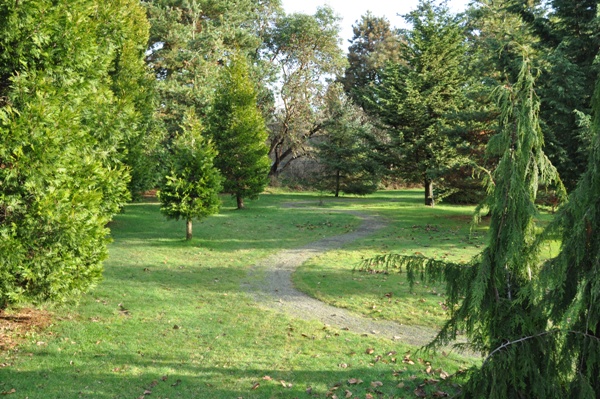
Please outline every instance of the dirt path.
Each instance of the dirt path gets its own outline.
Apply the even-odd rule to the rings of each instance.
[[[318,320],[325,324],[361,334],[375,335],[397,340],[412,345],[422,346],[428,343],[434,338],[436,331],[428,328],[415,326],[407,326],[395,322],[374,320],[341,308],[334,307],[309,296],[294,287],[291,279],[294,271],[306,261],[313,257],[370,235],[386,225],[385,221],[378,217],[354,211],[342,211],[356,216],[362,220],[362,224],[354,231],[344,234],[319,240],[300,248],[282,251],[265,259],[259,264],[254,266],[250,272],[249,281],[243,285],[258,303],[266,307],[280,311],[305,320]],[[265,278],[256,278],[263,274]]]

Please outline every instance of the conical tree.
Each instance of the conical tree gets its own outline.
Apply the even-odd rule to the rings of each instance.
[[[201,134],[202,128],[193,113],[188,111],[185,116],[181,134],[174,142],[173,155],[174,159],[170,174],[166,176],[164,184],[158,194],[161,202],[161,212],[169,218],[186,220],[186,239],[190,240],[192,236],[192,220],[198,220],[218,212],[220,204],[219,193],[222,187],[222,179],[214,164],[214,160],[217,154],[210,140],[204,139]]]
[[[244,198],[256,199],[268,182],[268,175],[270,164],[266,142],[268,136],[265,122],[260,111],[257,106],[257,93],[249,74],[247,63],[244,57],[238,55],[233,57],[229,65],[223,68],[212,108],[208,116],[208,130],[219,153],[215,160],[215,164],[225,179],[223,190],[236,198],[238,210],[244,208]]]
[[[365,195],[376,191],[383,173],[378,163],[373,158],[373,149],[371,143],[373,139],[372,128],[363,110],[352,102],[348,96],[343,92],[343,87],[339,84],[334,84],[329,87],[326,100],[327,106],[326,112],[327,118],[323,124],[323,133],[314,144],[316,150],[315,156],[320,166],[320,173],[314,174],[317,181],[315,186],[325,191],[333,192],[334,196],[338,198],[340,191],[349,194]]]
[[[429,278],[445,280],[450,319],[430,346],[434,348],[447,344],[456,339],[459,332],[464,331],[472,349],[487,356],[482,367],[474,370],[462,394],[464,398],[545,398],[558,397],[558,391],[545,380],[552,374],[556,355],[555,348],[547,343],[549,337],[546,333],[547,321],[543,311],[535,303],[531,287],[532,279],[539,275],[539,257],[534,245],[536,234],[535,217],[537,213],[535,201],[539,184],[559,181],[556,171],[542,151],[543,137],[538,121],[539,101],[534,90],[534,74],[530,60],[524,59],[517,83],[499,88],[499,105],[502,112],[499,122],[500,132],[490,140],[487,150],[501,158],[488,183],[488,198],[478,209],[479,213],[489,211],[491,218],[488,244],[484,251],[467,265],[447,263],[420,257],[389,255],[369,260],[370,264],[383,263],[389,266],[406,267],[412,280],[421,271]],[[515,344],[526,340],[529,344],[520,346]]]
[[[550,310],[550,315],[554,325],[563,327],[564,334],[558,334],[556,338],[562,351],[558,374],[566,376],[569,383],[567,397],[576,398],[597,398],[600,394],[600,79],[596,85],[595,97],[593,102],[595,114],[593,123],[594,141],[587,168],[568,202],[550,227],[550,232],[559,227],[562,232],[561,250],[559,255],[547,263],[543,275],[550,284],[544,285],[548,294],[545,301]]]

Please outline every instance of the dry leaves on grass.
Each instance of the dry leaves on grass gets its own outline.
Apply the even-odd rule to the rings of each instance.
[[[33,331],[39,331],[44,329],[49,326],[52,320],[51,314],[45,311],[26,308],[17,311],[8,313],[4,311],[0,310],[0,351],[10,350],[17,346],[23,339],[28,332]]]

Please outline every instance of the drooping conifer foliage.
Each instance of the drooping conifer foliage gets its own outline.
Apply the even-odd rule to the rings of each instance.
[[[102,261],[107,255],[107,224],[128,197],[127,186],[130,176],[124,164],[126,147],[134,146],[140,135],[144,111],[139,108],[145,95],[137,84],[146,80],[143,58],[148,35],[148,26],[139,4],[132,0],[109,2],[87,1],[42,1],[31,2],[3,2],[0,6],[0,180],[0,309],[18,302],[60,301],[83,291],[100,278]]]
[[[531,280],[538,275],[539,254],[533,249],[536,233],[535,217],[536,213],[535,200],[539,184],[557,181],[557,172],[542,151],[543,138],[538,119],[539,101],[534,90],[535,72],[529,59],[524,58],[517,83],[498,88],[499,105],[502,112],[499,122],[501,131],[489,142],[488,151],[501,157],[498,165],[488,182],[488,195],[486,201],[478,208],[479,212],[489,212],[491,216],[488,245],[484,251],[467,265],[450,264],[430,259],[389,255],[368,260],[365,265],[382,264],[388,267],[407,267],[411,279],[422,273],[428,278],[445,280],[447,284],[447,304],[450,310],[450,318],[430,347],[447,344],[456,339],[459,332],[464,331],[472,349],[487,356],[483,366],[472,373],[462,396],[470,398],[499,398],[551,397],[557,392],[544,379],[551,373],[555,352],[545,339],[546,319],[531,294]],[[525,337],[529,341],[527,345],[514,345]]]
[[[569,201],[549,228],[551,232],[557,229],[561,231],[561,250],[559,255],[547,263],[542,274],[544,283],[543,287],[547,288],[544,303],[549,310],[550,317],[554,325],[562,327],[560,334],[556,334],[555,339],[561,352],[560,361],[557,374],[563,376],[567,384],[565,397],[578,398],[597,398],[600,393],[600,79],[597,84],[593,105],[595,114],[593,122],[594,139],[587,169],[573,193],[569,196]]]

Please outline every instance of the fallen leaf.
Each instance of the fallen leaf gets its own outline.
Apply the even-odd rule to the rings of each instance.
[[[420,387],[419,387],[414,390],[415,395],[418,397],[424,398],[428,396],[427,395],[425,391]]]
[[[400,388],[404,388],[405,386],[406,385],[402,382],[401,382],[395,387]]]
[[[289,383],[287,383],[283,380],[280,381],[280,382],[283,387],[286,388],[290,388],[294,385],[293,384]]]
[[[380,381],[373,381],[372,383],[371,381],[371,386],[375,388],[383,386],[383,383]]]
[[[144,395],[148,395],[152,394],[152,391],[150,390],[145,390],[143,394]]]
[[[170,385],[173,386],[173,387],[179,385],[181,382],[181,380],[179,379],[174,383]]]
[[[450,396],[445,392],[441,391],[437,391],[433,393],[433,397],[446,397]]]
[[[369,393],[367,393],[365,397],[365,399],[374,399],[373,395]]]
[[[427,369],[426,367],[425,371],[427,374],[431,374],[432,372],[432,368],[431,366],[427,366]]]
[[[352,396],[352,392],[348,390],[345,390],[345,398],[347,398],[347,399],[351,397]]]
[[[312,395],[312,387],[309,386],[309,388],[308,386],[305,392],[310,395],[311,393]]]
[[[253,390],[257,389],[260,385],[260,383],[255,383],[252,387],[251,389]]]
[[[348,364],[344,363],[342,363],[338,365],[340,368],[348,368]]]
[[[265,376],[261,379],[269,381],[272,380],[272,377],[271,377],[267,375]]]
[[[2,392],[2,395],[7,395],[11,394],[16,393],[16,389],[15,388],[11,389],[12,390]]]
[[[445,380],[445,379],[449,377],[449,374],[446,372],[442,370],[439,374],[440,378]]]
[[[166,381],[168,378],[168,376],[166,375],[162,376],[161,379],[162,381]]]
[[[366,354],[370,354],[374,353],[374,349],[372,348],[367,348],[365,352]]]
[[[159,384],[158,383],[158,382],[159,381],[155,380],[150,383],[150,387],[154,387]]]
[[[348,383],[348,384],[352,385],[356,385],[362,383],[363,381],[359,379],[353,378],[352,378],[347,381]]]

